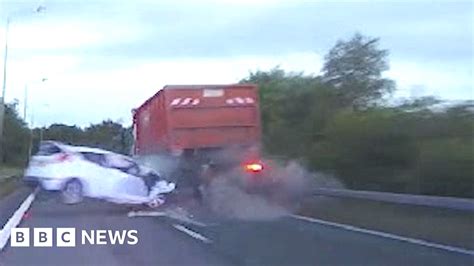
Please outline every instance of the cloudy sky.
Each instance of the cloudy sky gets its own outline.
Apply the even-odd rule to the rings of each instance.
[[[1,29],[0,36],[2,59],[7,15],[12,18],[9,34],[9,48],[6,101],[19,100],[19,108],[23,116],[24,89],[27,85],[29,89],[27,121],[37,126],[59,122],[84,126],[109,118],[130,125],[130,110],[140,104],[165,84],[234,83],[245,77],[250,71],[270,69],[278,65],[284,70],[318,74],[321,68],[324,55],[337,40],[347,38],[357,31],[367,35],[381,38],[381,47],[390,50],[390,70],[385,75],[396,80],[398,89],[394,97],[415,97],[429,95],[452,100],[473,99],[473,1],[427,1],[423,0],[359,1],[304,1],[292,0],[152,1],[140,0],[26,1],[0,0]],[[46,11],[39,13],[32,12],[39,5],[45,5]]]

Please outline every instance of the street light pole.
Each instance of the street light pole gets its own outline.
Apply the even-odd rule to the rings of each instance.
[[[11,21],[11,17],[9,14],[7,17],[5,31],[5,46],[3,62],[3,77],[2,92],[0,102],[0,164],[3,163],[3,143],[4,139],[3,138],[5,110],[5,96],[6,90],[7,70],[8,48],[8,38],[9,28]],[[34,8],[34,13],[39,13],[45,10],[45,6],[38,6],[35,10]]]
[[[31,84],[27,84],[29,83],[25,84],[24,99],[24,103],[23,118],[26,123],[27,120],[27,112],[28,98],[29,100],[28,94],[28,90]],[[30,134],[30,140],[29,138],[28,149],[27,160],[28,162],[30,157],[31,157],[33,142],[33,126],[34,128],[33,121],[33,115],[31,121],[31,122],[29,130]],[[49,79],[44,77],[39,81],[42,83],[46,82]],[[39,130],[41,130],[40,137],[41,139],[42,137],[42,129]]]
[[[8,37],[10,21],[10,17],[8,16],[7,18],[5,30],[5,47],[4,51],[3,70],[3,79],[2,92],[0,102],[0,163],[3,163],[3,129],[4,125],[5,105],[5,97],[6,87],[7,69],[8,47]]]
[[[25,122],[26,124],[27,118],[26,116],[27,114],[28,95],[28,84],[25,84],[24,91],[24,98],[23,119]]]
[[[7,68],[8,48],[8,37],[10,21],[10,17],[7,17],[6,25],[5,30],[5,45],[3,65],[3,78],[2,95],[1,100],[2,106],[4,103],[6,87],[6,82]]]

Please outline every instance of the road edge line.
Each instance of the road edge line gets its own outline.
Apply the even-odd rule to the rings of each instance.
[[[200,234],[182,225],[177,224],[173,224],[172,226],[179,231],[180,231],[188,235],[205,243],[212,243],[212,240],[211,240]]]
[[[459,253],[474,256],[474,250],[472,250],[431,242],[424,240],[406,237],[380,231],[376,231],[362,228],[350,225],[337,223],[318,219],[299,215],[290,215],[290,217],[297,219],[320,224],[339,228],[347,230],[386,238],[401,241],[419,245],[427,247],[435,248],[447,251]]]
[[[0,251],[2,251],[8,241],[10,237],[11,230],[19,225],[25,212],[27,211],[33,202],[38,191],[38,188],[36,188],[35,191],[30,194],[22,203],[19,207],[9,219],[0,231]]]

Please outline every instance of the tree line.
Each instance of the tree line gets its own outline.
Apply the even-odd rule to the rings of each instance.
[[[54,140],[69,144],[87,146],[100,148],[123,154],[130,154],[133,142],[132,131],[130,127],[125,127],[121,124],[110,120],[105,120],[97,124],[93,124],[84,128],[62,124],[53,124],[47,127],[41,127],[30,130],[25,123],[20,117],[17,111],[17,103],[6,104],[5,129],[2,145],[3,151],[1,161],[3,165],[24,167],[27,164],[30,154],[35,154],[38,149],[38,145],[41,140]]]
[[[388,97],[396,88],[395,82],[382,76],[389,66],[388,51],[379,47],[379,39],[365,36],[357,33],[349,39],[338,41],[326,55],[321,75],[306,75],[302,73],[289,73],[277,67],[268,71],[259,71],[251,73],[240,82],[258,84],[259,88],[263,131],[263,145],[265,154],[299,161],[311,170],[335,175],[349,188],[407,193],[449,196],[474,197],[474,102],[469,100],[453,104],[431,97],[411,99],[395,104],[387,101]],[[130,128],[125,128],[121,124],[108,120],[82,128],[60,124],[54,124],[46,128],[35,128],[31,133],[18,115],[15,103],[6,106],[5,136],[3,142],[3,163],[20,165],[25,163],[31,142],[34,149],[40,139],[51,139],[73,144],[97,147],[128,154],[133,141]]]
[[[339,178],[348,188],[383,191],[448,196],[474,197],[474,101],[470,100],[455,103],[445,102],[432,97],[424,97],[406,100],[397,104],[387,102],[387,98],[395,89],[394,81],[384,78],[382,74],[388,69],[388,51],[379,48],[379,39],[355,34],[351,39],[338,41],[326,56],[322,74],[318,76],[286,72],[278,68],[268,71],[256,71],[241,81],[259,84],[260,91],[264,146],[267,153],[298,160],[312,170],[330,174]]]

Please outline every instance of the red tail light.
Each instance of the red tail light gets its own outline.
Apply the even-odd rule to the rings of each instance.
[[[263,165],[259,163],[252,163],[250,164],[246,164],[245,166],[245,170],[249,172],[255,172],[253,173],[259,172],[263,170]]]

